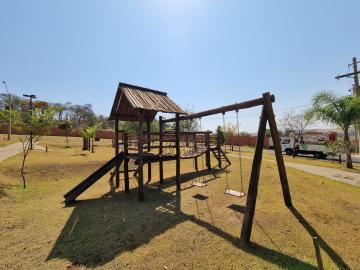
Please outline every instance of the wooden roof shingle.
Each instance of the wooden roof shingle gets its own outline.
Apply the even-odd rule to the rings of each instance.
[[[117,91],[112,108],[110,117],[113,121],[117,115],[122,121],[137,121],[140,109],[144,111],[144,117],[152,121],[155,117],[157,112],[172,113],[187,114],[180,107],[167,96],[167,93],[151,89],[129,84],[123,83],[120,82]]]

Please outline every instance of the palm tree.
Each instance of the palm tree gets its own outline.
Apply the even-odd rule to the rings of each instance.
[[[312,107],[311,112],[314,117],[324,122],[334,124],[338,126],[343,130],[344,134],[344,141],[346,157],[346,168],[353,168],[352,164],[351,153],[351,144],[349,136],[349,130],[350,126],[355,125],[359,121],[360,117],[360,98],[353,96],[343,96],[339,97],[330,91],[321,91],[314,96],[312,100]]]

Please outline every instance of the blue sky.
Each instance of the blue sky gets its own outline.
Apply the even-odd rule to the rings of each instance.
[[[166,91],[173,100],[183,107],[190,106],[197,111],[259,97],[263,92],[270,91],[276,95],[275,110],[278,118],[286,108],[295,107],[299,110],[308,103],[315,92],[324,89],[332,89],[340,94],[346,94],[351,85],[351,79],[336,81],[333,76],[347,71],[347,65],[354,55],[360,57],[360,37],[357,28],[360,1],[312,1],[308,0],[294,1],[220,1],[202,0],[182,1],[178,0],[80,1],[35,0],[31,1],[1,0],[0,5],[0,80],[6,80],[11,91],[16,94],[33,93],[43,100],[54,102],[92,103],[96,113],[108,115],[118,82],[121,81]],[[258,110],[249,110],[240,113],[241,129],[253,132],[258,125]],[[212,129],[221,122],[221,115],[203,119],[203,127]],[[227,122],[235,123],[234,114],[227,114]]]

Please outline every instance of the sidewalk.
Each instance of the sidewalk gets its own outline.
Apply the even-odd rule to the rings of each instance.
[[[305,172],[324,177],[351,185],[360,187],[360,173],[352,172],[350,172],[338,169],[319,166],[290,162],[285,162],[285,166],[288,167],[294,168]],[[263,159],[263,161],[275,163],[275,160],[265,159]],[[244,156],[241,158],[250,159],[254,159],[251,157]],[[238,157],[237,155],[229,154],[228,153],[229,156]]]
[[[12,144],[2,147],[0,147],[0,162],[11,157],[16,155],[22,152],[23,151],[21,142],[17,142],[17,143]],[[34,149],[37,150],[43,150],[46,148],[36,145],[34,145]]]

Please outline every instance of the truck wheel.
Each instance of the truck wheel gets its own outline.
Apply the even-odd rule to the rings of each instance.
[[[285,151],[286,155],[291,155],[292,154],[292,150],[290,149],[286,149]]]
[[[319,159],[322,157],[321,153],[317,153],[317,152],[313,154],[314,158]]]

